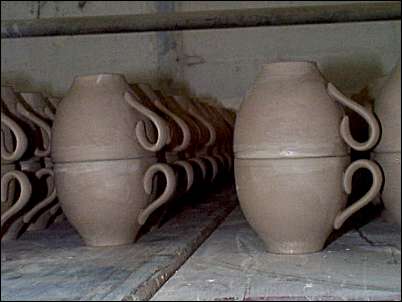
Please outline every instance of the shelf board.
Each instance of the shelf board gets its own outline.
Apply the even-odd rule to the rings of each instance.
[[[399,228],[377,219],[362,227],[348,231],[329,244],[322,252],[302,255],[278,255],[265,252],[263,244],[248,224],[238,207],[228,217],[172,277],[164,285],[153,297],[152,301],[185,300],[230,301],[235,300],[257,301],[270,300],[274,301],[361,300],[401,300],[401,237]]]

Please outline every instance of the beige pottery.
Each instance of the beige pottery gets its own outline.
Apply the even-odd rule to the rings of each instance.
[[[326,82],[315,62],[282,62],[265,64],[254,85],[242,103],[236,119],[234,142],[234,151],[237,158],[287,158],[329,156],[342,156],[348,154],[348,149],[344,141],[353,149],[361,151],[370,149],[377,143],[380,133],[378,124],[374,116],[368,110],[342,95],[332,84]],[[368,140],[362,143],[355,141],[350,134],[349,121],[339,104],[346,106],[360,115],[368,122],[371,134]]]
[[[242,211],[250,224],[264,242],[268,252],[283,254],[298,254],[315,252],[321,250],[333,229],[338,229],[346,219],[373,199],[381,188],[382,176],[380,168],[373,162],[366,160],[358,160],[349,165],[350,156],[338,157],[307,158],[293,159],[235,159],[235,174],[237,191]],[[373,175],[374,182],[369,192],[358,201],[346,209],[347,196],[352,190],[351,185],[354,172],[361,168],[368,168]]]
[[[401,225],[401,134],[401,64],[399,62],[386,81],[374,105],[374,109],[381,123],[382,134],[380,142],[373,152],[372,157],[380,164],[383,169],[384,175],[384,184],[381,196],[386,210],[393,221]]]
[[[107,246],[129,244],[133,242],[140,228],[152,212],[170,199],[174,194],[176,183],[174,171],[167,164],[155,163],[157,158],[101,161],[55,164],[55,180],[59,201],[64,213],[70,222],[77,230],[87,245],[94,246]],[[153,178],[157,172],[161,172],[165,175],[167,185],[163,193],[155,200],[149,200],[152,189]]]
[[[2,112],[6,113],[11,118],[20,126],[25,133],[28,140],[27,149],[22,158],[27,159],[34,157],[44,157],[50,155],[50,145],[44,147],[42,140],[42,132],[50,136],[50,130],[49,126],[42,118],[35,114],[28,104],[24,100],[19,93],[15,92],[11,86],[1,86],[1,92]]]
[[[127,83],[123,75],[115,74],[96,74],[98,75],[80,76],[76,77],[69,91],[58,106],[53,126],[52,155],[54,162],[66,162],[96,160],[129,159],[152,156],[153,152],[161,150],[166,144],[169,137],[167,124],[156,114],[140,103]],[[146,127],[148,119],[152,121],[157,133],[155,142],[149,141],[149,133],[154,131],[154,127]]]
[[[25,133],[18,123],[5,113],[1,112],[1,164],[11,163],[16,161],[20,159],[24,154],[28,146],[28,140]]]

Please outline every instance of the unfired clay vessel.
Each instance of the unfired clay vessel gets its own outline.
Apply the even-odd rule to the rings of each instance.
[[[107,246],[129,244],[133,242],[139,230],[153,211],[171,198],[175,192],[176,182],[174,171],[166,164],[156,163],[156,158],[141,158],[143,159],[100,161],[55,164],[55,181],[58,195],[63,211],[71,223],[78,231],[87,245],[94,246]],[[161,172],[165,175],[167,184],[163,193],[155,200],[149,200],[152,189],[152,179],[157,172]]]
[[[266,65],[241,107],[236,120],[234,143],[235,151],[235,179],[241,207],[247,219],[263,240],[268,251],[276,253],[291,254],[307,253],[321,250],[333,228],[338,229],[348,217],[371,201],[378,193],[381,187],[382,177],[380,168],[373,162],[365,160],[356,161],[348,166],[350,160],[348,147],[360,150],[368,150],[376,144],[380,134],[378,122],[370,111],[342,95],[336,88],[322,77],[315,63],[309,62],[281,62]],[[351,183],[354,172],[361,168],[369,169],[373,177],[372,188],[361,199],[345,209],[346,197],[351,191]],[[349,127],[349,121],[336,102],[346,106],[361,115],[368,123],[371,131],[369,139],[365,142],[357,142],[352,138]]]
[[[94,75],[76,77],[69,91],[58,106],[53,126],[52,155],[54,162],[63,162],[97,160],[128,159],[152,156],[152,152],[158,151],[166,145],[168,138],[168,129],[166,123],[158,116],[138,101],[123,76],[118,74],[98,74]],[[154,131],[154,127],[147,129],[145,121],[150,119],[158,131],[156,142],[150,142],[147,133]]]
[[[272,253],[289,254],[297,254],[315,252],[322,249],[326,240],[334,228],[338,229],[348,217],[371,201],[379,191],[381,187],[382,176],[380,168],[373,162],[366,160],[359,160],[354,162],[349,166],[350,156],[342,157],[303,158],[297,159],[235,159],[235,166],[236,186],[242,211],[250,224],[264,242],[267,250]],[[352,176],[358,168],[368,168],[373,174],[373,184],[369,192],[358,201],[345,209],[347,194],[351,193]]]
[[[376,147],[373,153],[373,158],[380,164],[383,169],[385,178],[383,190],[381,195],[385,208],[393,221],[401,225],[401,64],[399,62],[390,75],[384,85],[379,96],[375,102],[374,109],[380,121],[382,130],[381,142]]]
[[[332,84],[326,82],[314,62],[282,62],[266,64],[257,79],[255,84],[242,103],[236,119],[234,142],[234,150],[237,158],[287,158],[319,156],[342,156],[348,153],[348,149],[344,141],[353,148],[360,151],[370,149],[377,143],[380,132],[376,119],[368,110],[342,95]],[[339,105],[343,105],[357,112],[369,123],[371,136],[366,142],[361,143],[354,140],[350,133],[348,117],[344,115]]]

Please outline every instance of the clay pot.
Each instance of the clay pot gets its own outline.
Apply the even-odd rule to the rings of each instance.
[[[326,82],[313,62],[282,62],[265,65],[261,75],[241,106],[236,121],[234,141],[235,155],[235,172],[236,184],[242,209],[247,219],[264,241],[269,252],[290,254],[315,252],[321,249],[333,228],[338,229],[348,217],[371,201],[380,191],[382,179],[380,168],[373,162],[366,160],[355,161],[347,167],[350,161],[349,147],[362,151],[372,148],[378,141],[380,132],[377,120],[370,111],[341,94],[332,84]],[[346,203],[346,193],[351,193],[351,182],[354,172],[361,168],[367,168],[373,176],[373,184],[367,194],[348,208],[343,210]],[[370,127],[370,136],[366,142],[356,142],[351,135],[348,117],[344,115],[336,102],[344,105],[364,118]]]
[[[30,199],[32,191],[32,186],[27,176],[23,172],[15,170],[16,166],[12,164],[10,165],[2,165],[1,168],[1,234],[2,240],[7,239],[16,239],[22,224],[22,220],[21,216]],[[15,189],[16,183],[17,181],[19,186],[19,195],[15,197]]]
[[[244,100],[237,115],[234,139],[234,151],[237,158],[287,158],[327,156],[342,156],[348,154],[348,149],[344,141],[355,150],[361,151],[370,149],[377,143],[380,132],[376,119],[368,110],[342,95],[333,85],[325,81],[314,62],[278,62],[264,65],[261,73],[258,77],[255,84]],[[370,138],[365,142],[361,143],[354,140],[350,134],[349,121],[337,103],[345,106],[361,115],[368,122],[370,129]]]
[[[183,181],[178,181],[176,193],[177,192],[189,191],[194,181],[194,171],[192,166],[182,158],[180,154],[190,146],[191,136],[190,128],[182,118],[168,107],[170,107],[163,94],[159,91],[153,89],[150,85],[143,83],[136,83],[130,85],[133,90],[145,106],[157,113],[166,120],[170,130],[170,142],[159,153],[159,157],[160,161],[171,165],[177,174],[179,174],[178,169],[183,169],[186,175],[185,188],[181,189],[183,185]]]
[[[34,157],[45,157],[50,155],[50,144],[47,146],[43,146],[43,142],[42,138],[44,134],[50,137],[51,132],[48,124],[39,116],[35,113],[19,94],[14,91],[11,87],[7,86],[1,86],[2,112],[5,113],[19,125],[25,133],[28,140],[27,149],[23,157],[24,160]],[[50,141],[50,138],[46,140]]]
[[[166,164],[157,163],[155,158],[144,158],[140,159],[100,161],[55,164],[55,181],[58,195],[63,211],[71,223],[78,231],[87,245],[96,246],[105,246],[129,244],[133,242],[140,228],[152,212],[170,199],[174,194],[176,183],[174,171]],[[150,195],[152,191],[152,182],[154,175],[161,171],[166,177],[166,187],[163,193],[155,200],[150,200]]]
[[[348,166],[350,159],[350,156],[334,157],[288,159],[235,159],[235,173],[237,192],[242,210],[247,220],[263,241],[268,252],[286,254],[297,254],[315,252],[321,250],[333,229],[339,229],[345,220],[372,200],[381,188],[382,176],[380,168],[373,162],[366,160],[358,160]],[[358,168],[366,168],[370,170],[373,176],[373,185],[367,194],[348,208],[344,209],[347,201],[347,194],[350,194],[353,174]]]
[[[169,137],[167,124],[156,114],[140,103],[122,75],[116,74],[99,74],[93,75],[76,77],[69,91],[58,106],[55,120],[53,126],[52,153],[53,160],[58,163],[62,162],[140,158],[152,156],[152,153],[161,150],[166,144]],[[148,141],[149,133],[155,132],[155,128],[157,132],[155,142]],[[154,126],[148,127],[147,119],[152,121]]]
[[[386,81],[374,105],[374,109],[380,121],[382,130],[381,142],[376,147],[372,155],[375,160],[380,164],[383,169],[385,178],[382,194],[382,198],[385,208],[389,213],[393,221],[401,225],[401,160],[401,64],[399,62]]]
[[[24,154],[28,146],[28,140],[25,133],[18,123],[11,118],[5,113],[1,112],[1,163],[11,163],[16,161],[20,159]]]

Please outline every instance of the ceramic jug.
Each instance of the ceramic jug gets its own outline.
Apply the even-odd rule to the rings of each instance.
[[[193,184],[194,180],[194,171],[192,166],[180,155],[190,146],[191,138],[191,132],[189,127],[185,121],[177,114],[173,111],[169,109],[169,105],[161,91],[154,90],[149,84],[140,83],[135,85],[135,91],[141,90],[142,94],[147,100],[148,104],[151,103],[169,120],[168,122],[171,127],[173,132],[171,136],[176,138],[172,144],[168,144],[162,151],[162,161],[169,164],[174,167],[178,173],[178,169],[184,169],[186,186],[184,190],[181,190],[182,182],[178,182],[177,192],[189,191]]]
[[[382,174],[378,165],[368,160],[359,160],[350,164],[349,147],[359,150],[368,150],[377,143],[379,136],[379,126],[376,119],[370,111],[342,95],[332,84],[326,82],[313,62],[279,62],[265,65],[262,72],[241,107],[236,120],[234,143],[235,153],[235,170],[236,186],[241,207],[248,221],[264,242],[268,251],[273,253],[294,254],[314,252],[321,250],[333,229],[339,229],[345,220],[372,200],[380,190],[382,181]],[[369,191],[360,199],[346,209],[347,194],[351,193],[351,185],[353,174],[360,168],[368,169],[373,177],[373,183]],[[350,134],[348,117],[344,115],[337,102],[360,114],[369,123],[370,135],[366,142],[357,142]]]
[[[358,151],[369,150],[377,143],[380,133],[377,121],[372,113],[365,108],[341,94],[331,83],[327,83],[321,74],[315,62],[302,62],[280,62],[263,65],[262,71],[243,102],[237,115],[234,140],[234,151],[237,158],[283,158],[321,156],[342,156],[348,153],[348,145]],[[356,112],[366,120],[370,128],[370,138],[364,142],[359,142],[353,139],[349,127],[349,119],[338,105],[343,105]],[[250,136],[250,130],[254,132]]]
[[[11,86],[2,86],[1,90],[2,112],[4,112],[18,124],[26,134],[28,140],[27,149],[23,157],[24,160],[37,160],[41,157],[49,156],[50,152],[50,145],[46,146],[43,146],[42,137],[43,134],[50,135],[50,130],[49,126],[45,121],[32,111],[29,106],[24,100],[19,93],[15,92]]]
[[[94,246],[107,246],[129,244],[133,242],[140,228],[145,222],[151,213],[170,199],[174,194],[176,183],[174,171],[168,165],[156,162],[156,158],[142,158],[138,159],[80,162],[55,164],[55,179],[58,197],[64,213],[70,222],[77,230],[87,245]],[[150,200],[151,197],[153,178],[157,172],[162,172],[166,179],[166,186],[164,192],[155,200]]]
[[[384,184],[381,195],[387,213],[393,221],[401,225],[401,66],[400,61],[393,70],[385,82],[378,97],[375,101],[374,106],[374,110],[380,120],[382,132],[381,140],[374,150],[373,154],[373,158],[380,164],[383,169],[384,175]]]
[[[169,138],[167,125],[159,116],[140,103],[127,83],[123,75],[117,74],[96,74],[98,75],[80,76],[76,77],[69,91],[58,106],[53,126],[52,155],[54,162],[64,162],[98,160],[127,159],[152,156],[152,153],[160,150],[165,146]],[[154,127],[157,131],[155,143],[148,140],[148,134],[154,132]],[[153,122],[153,127],[146,127],[148,119]]]
[[[16,121],[11,118],[5,113],[1,112],[1,160],[2,164],[14,162],[18,160],[22,157],[26,150],[28,145],[28,140],[22,128],[18,125]]]
[[[27,176],[22,171],[17,171],[14,164],[2,165],[1,168],[1,236],[2,240],[7,239],[15,239],[17,236],[20,229],[22,219],[20,216],[30,199],[32,191],[32,186]],[[12,181],[18,182],[19,192],[18,196],[9,192]]]

